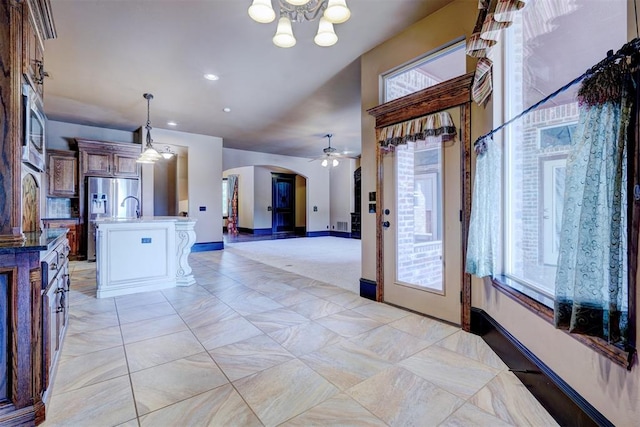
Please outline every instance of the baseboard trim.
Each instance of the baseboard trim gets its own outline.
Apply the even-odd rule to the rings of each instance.
[[[242,227],[238,227],[238,231],[244,233],[255,235],[272,235],[273,233],[271,228],[266,228],[254,229]]]
[[[201,252],[210,251],[223,250],[224,248],[224,244],[221,240],[220,242],[216,242],[196,243],[191,247],[191,252]]]
[[[375,281],[363,278],[360,278],[360,296],[371,300],[376,301],[377,300],[376,296],[377,292],[377,284]]]
[[[317,237],[330,236],[330,232],[328,230],[326,231],[314,231],[308,232],[306,233],[306,237]]]
[[[331,231],[330,234],[330,236],[343,238],[351,238],[351,234],[350,232],[336,231]]]
[[[472,307],[471,312],[471,332],[482,337],[483,339],[505,363],[509,368],[523,383],[532,394],[560,425],[587,426],[614,426],[611,422],[534,354],[488,314],[484,310]]]
[[[306,226],[301,226],[303,227],[295,227],[295,234],[298,236],[305,236],[306,234]]]

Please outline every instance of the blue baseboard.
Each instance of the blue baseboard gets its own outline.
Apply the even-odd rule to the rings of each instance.
[[[244,233],[255,235],[272,235],[272,229],[270,228],[253,229],[242,227],[238,227],[238,231]]]
[[[223,250],[224,248],[224,244],[221,240],[220,242],[216,242],[196,243],[194,244],[191,250],[191,252],[201,252],[208,251]]]
[[[377,283],[374,281],[368,279],[360,278],[360,296],[371,300],[376,301],[376,295]]]
[[[352,237],[350,232],[335,231],[331,231],[330,234],[331,236],[345,238],[350,238]]]
[[[330,231],[326,230],[328,231],[316,231],[308,232],[306,233],[306,237],[315,237],[330,236]]]

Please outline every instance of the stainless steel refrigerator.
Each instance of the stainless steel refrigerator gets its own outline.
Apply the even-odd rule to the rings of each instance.
[[[134,218],[140,215],[139,188],[139,184],[138,179],[88,177],[86,191],[87,196],[86,207],[88,227],[87,238],[87,259],[90,261],[96,261],[96,219],[103,218]]]

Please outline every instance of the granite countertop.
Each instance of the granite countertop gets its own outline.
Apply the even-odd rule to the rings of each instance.
[[[99,218],[95,219],[96,224],[105,223],[135,223],[158,222],[195,222],[196,218],[177,216],[144,216],[139,218],[112,218],[114,217]]]
[[[9,244],[0,246],[0,254],[4,254],[20,252],[32,252],[49,250],[53,246],[58,243],[59,239],[66,236],[68,229],[64,228],[55,228],[51,229],[46,229],[41,232],[32,232],[24,233],[26,240],[21,243]]]

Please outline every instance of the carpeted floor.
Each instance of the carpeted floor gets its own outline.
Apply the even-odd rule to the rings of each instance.
[[[361,276],[361,241],[356,239],[350,239],[334,237],[316,237],[312,238],[304,238],[269,240],[248,242],[226,243],[224,249],[266,264],[307,277],[339,286],[355,293],[359,293],[359,280]]]

